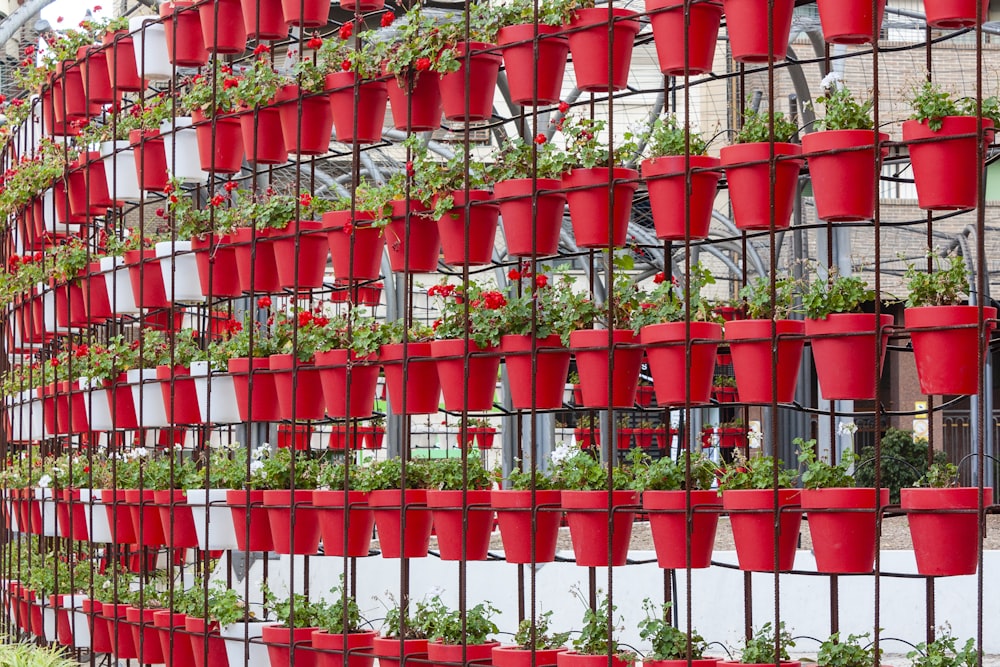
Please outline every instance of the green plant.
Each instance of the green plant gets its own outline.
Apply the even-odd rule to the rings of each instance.
[[[826,112],[825,117],[816,123],[818,130],[856,130],[873,129],[872,109],[875,102],[870,98],[861,103],[856,101],[848,88],[841,82],[839,74],[831,72],[823,81],[823,95],[816,99],[817,103],[824,105]]]
[[[856,276],[840,276],[835,269],[830,268],[828,281],[813,280],[802,296],[802,303],[806,317],[810,319],[825,319],[828,315],[836,313],[860,313],[864,304],[875,299],[876,295],[864,279]]]
[[[924,82],[911,96],[910,101],[913,112],[911,118],[927,124],[932,131],[936,132],[941,129],[944,118],[948,116],[976,116],[976,99],[967,97],[954,100],[950,92],[943,90],[939,84],[928,82]],[[994,96],[982,99],[982,116],[993,121],[994,125],[1000,126],[1000,100]]]
[[[569,345],[569,333],[583,327],[592,316],[593,306],[588,295],[572,290],[575,280],[566,272],[558,269],[547,275],[543,273],[533,273],[527,268],[509,270],[508,279],[521,282],[521,292],[508,298],[501,315],[501,335],[530,335],[534,324],[534,333],[539,339],[558,334],[563,345]],[[548,266],[541,269],[548,270]]]
[[[691,454],[686,452],[676,461],[669,457],[665,456],[650,462],[637,472],[637,487],[643,490],[669,490],[710,490],[715,479],[717,468],[713,462],[701,453]],[[688,486],[686,472],[690,465],[690,486]]]
[[[455,58],[452,46],[456,37],[454,27],[460,27],[458,21],[451,30],[417,7],[405,13],[402,19],[396,22],[396,39],[391,42],[381,42],[377,48],[375,57],[379,59],[387,73],[395,75],[400,85],[406,86],[407,80],[415,81],[423,71],[431,71],[445,73],[457,70],[460,62]],[[470,16],[472,27],[476,28],[476,21]],[[471,38],[476,39],[474,33]]]
[[[700,634],[693,632],[690,636],[668,622],[672,603],[665,603],[659,611],[650,598],[645,598],[642,605],[646,617],[639,622],[640,638],[651,642],[651,649],[643,660],[698,660],[703,658],[708,645]]]
[[[536,469],[534,476],[530,469],[523,470],[523,461],[517,459],[516,464],[507,477],[511,490],[529,490],[532,488],[533,476],[534,478],[534,488],[538,490],[549,490],[559,488],[559,481],[552,476],[551,471],[546,470]]]
[[[483,21],[498,27],[503,27],[535,23],[535,3],[530,0],[514,0],[509,2],[485,5],[474,5],[474,7],[483,7]],[[540,25],[561,26],[568,23],[571,19],[574,3],[561,0],[546,0],[537,4],[537,20]]]
[[[789,631],[786,631],[784,621],[778,624],[777,638],[772,623],[768,622],[761,627],[751,638],[747,639],[741,653],[740,662],[746,664],[769,664],[774,665],[790,659],[787,648],[796,646]],[[776,641],[780,643],[780,651],[776,652]]]
[[[690,316],[691,321],[711,322],[719,319],[714,310],[714,305],[701,294],[705,286],[715,284],[715,280],[710,271],[699,262],[691,265],[688,280],[688,301],[684,302],[685,290],[666,278],[662,272],[653,279],[658,285],[641,304],[639,312],[632,317],[633,328],[668,322],[683,322]]]
[[[769,142],[771,138],[771,123],[773,119],[773,142],[790,142],[795,136],[798,130],[795,124],[786,118],[785,114],[781,112],[770,113],[753,109],[748,107],[744,112],[742,128],[735,134],[732,144],[736,144]]]
[[[771,296],[771,282],[767,276],[759,276],[748,282],[738,293],[749,319],[782,319],[788,317],[792,310],[795,281],[790,277],[775,277],[774,284],[774,297]]]
[[[282,78],[274,68],[269,56],[270,48],[265,45],[259,45],[255,51],[257,56],[250,67],[243,69],[238,78],[238,84],[235,92],[236,102],[239,107],[251,109],[265,106],[272,103],[282,82]]]
[[[585,606],[584,619],[584,624],[579,636],[573,639],[572,645],[574,650],[583,655],[615,655],[620,659],[632,662],[636,658],[634,653],[622,649],[614,636],[615,632],[623,629],[621,616],[616,620],[617,605],[611,605],[607,596],[600,597],[600,591],[598,591],[599,599],[596,609],[590,607],[586,598],[578,586],[574,586],[571,590],[572,594]]]
[[[273,613],[278,622],[284,626],[300,628],[323,628],[339,621],[333,619],[334,609],[333,605],[323,600],[311,601],[307,596],[299,594],[280,600],[264,584],[264,594],[266,605]]]
[[[386,596],[391,604],[386,604],[379,600],[387,608],[380,634],[386,638],[421,639],[428,639],[432,636],[435,618],[427,601],[419,601],[414,604],[414,613],[410,617],[407,607],[399,604],[391,594],[387,592]]]
[[[912,432],[888,427],[881,437],[880,485],[890,489],[890,502],[897,505],[900,501],[900,489],[913,486],[923,475],[928,467],[928,441],[924,439],[915,439]],[[870,446],[861,450],[855,458],[856,462],[855,478],[858,485],[864,487],[875,487],[875,448]],[[938,460],[947,460],[944,452],[937,451],[934,456]]]
[[[463,488],[480,490],[492,488],[494,479],[493,474],[483,466],[479,458],[475,457],[468,457],[464,466],[461,458],[450,458],[434,460],[428,465],[429,477],[429,488],[440,490],[463,490]],[[465,478],[463,483],[463,469],[465,473]]]
[[[250,488],[268,490],[286,490],[291,488],[294,478],[294,485],[297,490],[307,490],[317,488],[317,481],[318,466],[317,462],[310,458],[310,451],[293,452],[290,448],[280,448],[273,452],[267,449],[260,450],[261,458],[256,462],[260,465],[251,465]],[[294,464],[294,475],[292,468]]]
[[[202,482],[196,466],[193,460],[185,455],[183,451],[175,449],[151,456],[145,461],[143,483],[145,488],[151,490],[186,489],[200,487]]]
[[[441,284],[428,288],[428,297],[439,298],[439,318],[434,324],[435,336],[441,339],[456,339],[463,338],[467,335],[475,344],[484,349],[499,345],[507,300],[503,293],[495,289],[489,289],[477,283],[470,282],[467,289],[462,286],[449,285],[444,277]]]
[[[675,115],[657,118],[652,127],[648,140],[647,149],[650,158],[669,156],[683,156],[686,150],[691,155],[706,155],[709,143],[700,133],[690,131],[690,128],[683,126]]]
[[[77,667],[79,663],[71,658],[66,648],[54,644],[40,647],[36,642],[18,641],[13,638],[3,638],[0,644],[0,663],[8,667]]]
[[[927,470],[921,478],[914,485],[918,486],[932,488],[948,488],[958,486],[959,479],[957,466],[949,462],[935,462],[929,466]]]
[[[330,591],[333,601],[329,607],[329,611],[319,628],[321,630],[331,634],[338,634],[360,632],[365,620],[361,616],[359,607],[354,597],[348,594],[344,581],[344,575],[341,573],[339,585],[333,587]]]
[[[495,154],[493,163],[487,166],[486,173],[492,183],[509,180],[539,178],[559,179],[567,169],[567,155],[554,144],[548,141],[544,134],[538,134],[530,145],[519,138],[507,138]]]
[[[807,441],[800,438],[794,438],[793,443],[798,449],[798,458],[800,465],[805,467],[800,476],[803,488],[808,489],[843,488],[850,488],[855,486],[855,479],[849,471],[854,463],[853,449],[845,448],[839,464],[832,464],[818,458],[816,450],[816,441],[811,439]]]
[[[433,155],[426,145],[416,134],[403,141],[403,146],[410,148],[412,157],[410,162],[415,187],[411,192],[411,196],[418,197],[423,204],[432,210],[431,216],[437,219],[449,214],[456,218],[463,214],[460,210],[455,212],[455,192],[464,192],[467,183],[470,189],[484,189],[489,181],[486,165],[470,156],[466,166],[466,154],[464,150],[457,150],[448,159]]]
[[[748,459],[744,456],[742,450],[737,449],[734,461],[724,466],[721,470],[718,487],[720,491],[733,490],[765,490],[774,488],[775,472],[776,467],[778,488],[791,488],[794,484],[797,476],[795,471],[786,469],[782,461],[771,456],[755,456]]]
[[[552,611],[548,610],[538,615],[533,625],[530,618],[525,618],[519,625],[513,639],[517,646],[525,650],[550,650],[563,648],[570,637],[570,632],[550,633],[550,626]]]
[[[610,142],[603,136],[607,123],[602,119],[596,119],[567,115],[558,123],[558,128],[566,137],[566,164],[568,168],[590,168],[610,166],[609,161],[616,165],[621,165],[633,157],[637,151],[636,137],[630,132],[625,132],[622,142],[617,142],[613,152],[609,149]]]
[[[458,609],[450,610],[438,596],[434,596],[425,603],[425,611],[429,619],[429,624],[432,629],[430,639],[447,644],[486,644],[498,630],[492,618],[500,611],[489,602],[483,602],[465,610],[464,614]]]
[[[817,664],[821,667],[864,667],[879,664],[883,650],[879,648],[877,656],[873,643],[869,641],[862,645],[862,640],[870,640],[870,634],[856,635],[852,634],[842,641],[839,633],[834,633],[825,641],[821,643],[817,658]]]
[[[957,646],[958,639],[951,635],[950,627],[945,626],[942,636],[929,643],[925,642],[918,644],[915,650],[908,653],[906,658],[912,661],[912,667],[974,667],[979,664],[979,657],[974,638],[968,638],[961,650]]]
[[[908,264],[905,275],[909,294],[906,303],[907,307],[959,305],[965,301],[964,295],[969,288],[969,278],[963,258],[955,254],[947,258],[947,265],[943,266],[943,258],[934,254],[935,271],[920,271],[912,264]]]
[[[572,445],[563,445],[552,452],[550,456],[552,475],[563,489],[600,491],[607,490],[610,474],[613,490],[626,490],[635,487],[637,472],[642,463],[643,453],[637,449],[630,453],[627,464],[613,466],[609,468],[600,461],[596,453],[590,450],[584,450]]]
[[[367,491],[402,489],[402,464],[400,458],[392,458],[379,461],[374,461],[365,465],[358,469],[357,490]],[[406,484],[409,489],[429,488],[429,463],[421,460],[408,460],[406,467]]]
[[[412,323],[408,328],[403,319],[388,321],[382,325],[384,344],[403,344],[405,332],[405,337],[408,342],[428,342],[434,340],[434,330],[429,326],[416,322]]]
[[[373,80],[381,77],[381,47],[371,40],[374,31],[368,30],[354,35],[354,21],[343,24],[337,35],[332,35],[323,40],[318,52],[318,62],[320,69],[328,73],[337,72],[352,72],[364,80]],[[360,49],[356,46],[355,37],[360,44]]]

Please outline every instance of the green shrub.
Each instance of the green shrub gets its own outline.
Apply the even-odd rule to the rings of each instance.
[[[881,487],[890,489],[890,501],[895,504],[900,502],[900,489],[912,486],[923,477],[928,468],[927,452],[928,442],[922,439],[915,440],[911,431],[889,428],[883,435],[881,443]],[[856,458],[857,462],[855,476],[858,487],[873,487],[875,482],[874,447],[869,446],[861,450]],[[947,458],[943,452],[936,452],[935,462]]]

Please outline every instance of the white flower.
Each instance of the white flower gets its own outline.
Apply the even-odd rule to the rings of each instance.
[[[576,447],[567,443],[563,443],[553,451],[550,456],[550,460],[554,465],[558,465],[572,457],[578,452]]]
[[[842,83],[843,77],[838,71],[831,71],[822,79],[821,86],[824,91],[834,91],[839,89]]]
[[[132,450],[132,458],[144,458],[148,456],[148,450],[144,447],[140,447]]]
[[[428,600],[439,597],[445,592],[444,588],[437,586],[433,586],[428,592],[424,598]]]
[[[52,481],[51,475],[45,474],[39,480],[37,485],[41,488],[48,488]]]
[[[845,436],[852,437],[857,430],[857,425],[853,422],[839,422],[838,426],[837,431],[838,436]]]
[[[251,474],[262,469],[264,467],[264,463],[259,460],[255,460],[250,463],[250,470]]]
[[[750,447],[754,448],[758,448],[761,446],[763,435],[761,431],[754,430],[750,430],[747,434]]]

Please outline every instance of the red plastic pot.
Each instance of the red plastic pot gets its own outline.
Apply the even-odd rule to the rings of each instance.
[[[380,368],[375,355],[360,358],[352,352],[348,363],[348,350],[332,350],[327,352],[316,352],[316,363],[320,368],[320,375],[327,414],[331,417],[368,417],[372,414]]]
[[[369,555],[374,526],[374,514],[367,506],[368,492],[348,491],[345,498],[344,490],[318,490],[313,492],[313,502],[314,512],[320,527],[325,556],[339,556],[362,557]],[[347,531],[345,540],[345,523]]]
[[[181,634],[185,629],[186,614],[172,612],[168,610],[153,612],[153,625],[158,629],[158,635],[165,667],[183,667],[193,664],[194,658],[192,654],[191,643],[187,635]]]
[[[288,36],[289,31],[284,18],[281,0],[241,0],[244,25],[249,39],[262,40],[269,40],[282,39]]]
[[[118,660],[133,660],[138,658],[138,648],[135,644],[135,639],[127,620],[127,611],[130,607],[125,604],[115,604],[105,603],[101,609],[108,620],[108,625],[111,647],[111,651]]]
[[[331,0],[281,0],[282,10],[286,24],[290,26],[296,26],[304,28],[321,28],[326,26],[329,21],[329,16]]]
[[[723,5],[732,55],[736,61],[744,63],[766,63],[769,59],[769,31],[773,36],[773,60],[777,62],[786,59],[794,6],[794,0],[774,0],[773,7],[769,4],[770,0],[723,0]]]
[[[432,356],[436,359],[438,375],[442,389],[445,409],[452,411],[487,411],[492,409],[494,401],[500,361],[499,348],[482,348],[472,340],[468,340],[468,354],[463,339],[450,339],[448,340],[436,340],[431,343]]]
[[[835,222],[869,220],[874,216],[876,196],[875,186],[876,164],[872,130],[835,130],[809,133],[802,138],[802,150],[807,153],[825,153],[831,151],[847,151],[807,157],[810,172],[818,219]],[[888,134],[880,133],[880,142],[887,142],[889,138]],[[866,150],[849,150],[866,147]]]
[[[237,297],[242,295],[235,247],[231,246],[231,237],[227,235],[212,235],[191,236],[192,249],[195,253],[200,285],[203,295],[214,297]]]
[[[148,489],[125,489],[124,494],[124,500],[129,503],[128,510],[132,520],[133,534],[137,537],[136,543],[146,546],[163,546],[166,542],[164,535],[163,528],[153,491]]]
[[[209,52],[205,45],[201,24],[200,12],[196,9],[190,9],[194,4],[193,0],[169,0],[160,6],[159,15],[164,18],[163,24],[165,31],[168,58],[171,63],[179,67],[200,67],[208,64]]]
[[[195,125],[200,163],[203,171],[225,174],[234,174],[241,170],[244,156],[243,137],[240,119],[238,115],[207,117],[201,110],[193,110],[192,119]]]
[[[404,344],[391,344],[381,346],[380,359],[384,368],[389,400],[389,407],[393,414],[433,414],[437,412],[440,404],[441,390],[436,361],[432,360],[432,344],[428,342],[420,343],[411,342],[406,346],[407,357],[404,365]]]
[[[160,365],[156,368],[156,379],[161,380],[160,387],[168,421],[173,424],[202,424],[202,419],[194,379],[190,377],[190,369],[185,367]]]
[[[325,75],[326,89],[330,91],[329,99],[337,141],[347,143],[357,142],[362,144],[375,143],[381,140],[388,97],[386,81],[362,81],[355,94],[355,82],[356,76],[354,72],[337,72]],[[358,127],[355,132],[355,121]]]
[[[262,640],[266,644],[271,667],[316,667],[318,654],[310,650],[312,646],[312,634],[319,628],[309,627],[291,629],[285,626],[274,625],[262,627]]]
[[[373,641],[376,636],[376,632],[352,632],[345,636],[339,633],[331,633],[316,630],[312,635],[312,647],[325,651],[316,655],[316,667],[372,667],[374,660],[372,653]],[[357,653],[365,653],[370,655],[361,655]]]
[[[558,532],[562,519],[560,507],[561,492],[557,490],[536,490],[533,504],[531,490],[492,490],[491,502],[497,516],[497,520],[507,563],[538,563],[553,562],[557,547]],[[534,553],[531,545],[534,538]]]
[[[491,450],[498,430],[494,427],[488,427],[474,429],[475,441],[479,450]]]
[[[466,200],[466,193],[461,191],[451,191],[455,206],[437,220],[437,224],[445,263],[455,266],[488,264],[492,262],[500,209],[498,205],[492,202],[492,195],[487,190],[470,190]],[[467,214],[465,207],[467,200],[470,204]],[[466,243],[469,249],[466,254]]]
[[[286,85],[278,90],[277,100],[285,146],[288,152],[300,155],[320,155],[329,151],[333,125],[333,116],[327,96],[311,94],[304,91],[301,100],[299,87],[295,85]],[[287,0],[297,3],[299,0]]]
[[[561,31],[561,26],[527,23],[499,28],[497,42],[500,47],[512,102],[524,106],[552,105],[559,102],[569,50],[569,43],[565,36],[554,34]],[[535,55],[535,38],[537,33],[538,56]]]
[[[557,254],[566,200],[566,194],[559,192],[544,193],[539,191],[558,190],[561,186],[561,180],[542,178],[533,180],[529,178],[500,181],[494,185],[494,195],[498,202],[500,216],[502,220],[508,254],[512,256],[531,257],[533,252],[538,256]],[[532,199],[535,192],[539,195]]]
[[[90,507],[80,501],[80,493],[78,489],[60,489],[55,492],[58,498],[56,506],[58,527],[61,537],[88,542],[89,538],[87,527],[87,517]],[[98,507],[94,511],[101,511]]]
[[[84,304],[88,318],[92,321],[99,322],[112,318],[114,314],[111,308],[107,285],[104,274],[101,274],[100,262],[91,262],[88,266],[88,273],[83,288],[85,292]]]
[[[730,145],[721,149],[720,158],[726,174],[736,228],[744,230],[765,230],[770,228],[772,217],[776,229],[784,229],[789,226],[798,184],[798,174],[805,160],[799,159],[784,159],[777,161],[773,201],[771,197],[770,165],[766,162],[770,159],[771,144],[764,142]],[[784,143],[774,143],[774,157],[800,155],[803,149],[796,144]],[[760,164],[744,165],[749,162],[761,162]]]
[[[804,322],[792,320],[778,320],[774,323],[777,336],[777,365],[772,358],[772,320],[734,320],[725,325],[725,339],[730,345],[737,387],[742,401],[749,403],[793,402],[801,362],[805,328]],[[777,373],[777,395],[772,393],[772,376]]]
[[[461,42],[451,47],[460,66],[456,71],[442,74],[440,78],[440,86],[442,105],[445,118],[452,121],[471,122],[487,120],[493,116],[493,101],[502,58],[496,50],[496,45],[480,42]],[[466,76],[469,80],[469,89],[466,88]],[[467,56],[469,70],[466,72],[466,60]]]
[[[494,523],[494,513],[490,506],[491,498],[491,490],[427,490],[427,505],[431,512],[441,560],[450,561],[468,560],[466,561],[487,560],[490,539]],[[463,508],[463,493],[465,502],[468,506],[467,513]],[[481,508],[472,508],[473,505],[486,506]]]
[[[153,491],[153,498],[157,505],[167,546],[175,549],[186,548],[197,548],[198,544],[192,509],[187,503],[185,490]]]
[[[160,631],[153,625],[154,613],[165,610],[161,609],[138,608],[129,605],[126,609],[126,619],[129,623],[136,652],[139,663],[151,664],[164,663],[159,635]]]
[[[641,28],[637,13],[628,9],[616,8],[610,10],[614,22],[612,30],[614,38],[609,49],[609,7],[574,10],[567,28],[575,31],[568,34],[569,47],[572,57],[578,90],[586,92],[604,92],[625,89],[627,83],[635,37]],[[612,71],[612,80],[608,80],[608,71]],[[609,63],[609,50],[611,59]]]
[[[441,125],[442,113],[442,102],[440,86],[440,75],[435,72],[425,71],[420,73],[414,79],[391,76],[387,82],[389,99],[395,129],[408,132],[436,131]]]
[[[556,665],[558,654],[566,650],[562,648],[558,649],[547,649],[535,650],[525,649],[520,646],[497,646],[492,649],[492,667],[550,667]]]
[[[162,272],[158,261],[154,261],[156,256],[155,250],[151,249],[144,250],[130,250],[125,252],[125,262],[128,270],[133,292],[136,297],[136,304],[141,308],[148,309],[167,308],[170,304],[166,299]]]
[[[87,614],[90,623],[91,637],[91,650],[95,653],[109,653],[113,652],[113,646],[110,633],[110,625],[107,618],[103,612],[103,603],[89,599],[84,599],[82,605],[83,613]]]
[[[265,490],[263,497],[271,530],[273,551],[280,554],[298,554],[311,555],[317,553],[320,537],[320,529],[316,515],[312,509],[313,490]],[[291,532],[294,524],[294,536]]]
[[[208,51],[220,54],[241,54],[246,50],[247,42],[247,34],[240,0],[218,0],[214,2],[201,4],[199,8],[200,21],[203,37],[203,41]]]
[[[255,164],[283,164],[288,161],[288,154],[282,132],[281,117],[279,108],[269,106],[256,108],[256,117],[253,109],[245,109],[239,116],[243,144],[248,161]]]
[[[136,177],[141,188],[146,191],[163,192],[169,183],[170,179],[167,168],[165,144],[158,130],[130,130],[129,135],[129,140],[134,150]]]
[[[914,120],[904,121],[902,130],[903,142],[910,142],[931,139],[935,141],[910,145],[909,149],[919,208],[931,210],[962,210],[976,208],[978,201],[978,191],[983,165],[978,156],[976,118],[967,116],[948,116],[941,119],[942,125],[938,131],[932,131],[926,123]],[[982,127],[986,134],[987,143],[991,143],[993,135],[993,120],[983,118]],[[963,138],[948,138],[955,135],[970,135]]]
[[[720,661],[714,658],[707,658],[703,659],[694,659],[689,662],[686,660],[643,660],[643,667],[717,667]]]
[[[621,508],[639,504],[639,493],[635,491],[613,491],[610,499],[607,491],[591,491],[563,490],[561,494],[561,502],[565,512],[577,565],[590,567],[613,566],[625,565],[627,557],[635,510]],[[609,562],[608,510],[613,510]],[[591,510],[606,510],[597,512]]]
[[[722,493],[723,507],[729,514],[740,569],[748,571],[775,571],[775,494],[773,489],[755,490],[727,490]],[[778,506],[780,510],[777,552],[778,571],[787,571],[793,568],[802,516],[801,511],[789,511],[784,508],[799,506],[800,489],[778,489]],[[756,512],[752,510],[771,510],[767,512]]]
[[[269,373],[269,358],[246,358],[233,358],[228,361],[228,370],[233,376],[239,412],[242,421],[276,421],[280,419],[276,386],[274,382],[274,376]],[[252,396],[249,390],[251,362],[254,369],[253,382],[254,386]]]
[[[101,494],[101,501],[105,508],[111,530],[112,537],[115,544],[130,544],[136,542],[134,525],[132,521],[130,509],[126,506],[126,498],[125,491],[121,489],[102,489]]]
[[[405,200],[394,200],[390,202],[392,219],[383,230],[391,268],[393,272],[431,272],[437,270],[441,244],[436,221],[420,214],[428,210],[417,200],[409,200],[409,206]],[[409,234],[406,230],[409,223]]]
[[[872,571],[878,544],[876,504],[876,488],[827,488],[823,489],[803,489],[801,493],[801,506],[806,512],[818,571],[829,573],[868,573]],[[878,494],[878,507],[889,505],[889,489],[882,488]],[[810,510],[846,510],[842,511],[815,511]]]
[[[281,291],[274,250],[274,243],[270,238],[274,233],[270,230],[257,230],[255,238],[253,227],[241,227],[233,232],[231,237],[235,245],[237,268],[242,291],[250,293],[258,292],[272,293]]]
[[[691,195],[687,196],[685,161],[684,156],[669,156],[644,160],[641,165],[641,174],[647,185],[653,219],[657,237],[661,239],[683,241],[686,237],[695,240],[708,238],[718,183],[722,175],[720,171],[701,171],[690,174],[691,184]],[[717,169],[720,165],[719,159],[708,156],[693,155],[688,158],[690,169]],[[700,4],[692,6],[692,11],[698,7],[712,7],[713,5]],[[675,0],[662,0],[669,3]]]
[[[869,0],[818,0],[817,5],[823,34],[825,41],[837,44],[855,44],[872,43],[880,33],[885,7],[885,0],[877,0],[877,23],[873,32],[873,3]]]
[[[566,193],[573,230],[577,246],[582,248],[620,246],[625,245],[628,223],[631,217],[632,202],[637,186],[638,171],[624,168],[616,168],[612,171],[603,167],[573,169],[562,176],[562,188],[577,188]],[[616,182],[613,187],[613,200],[607,184],[612,177]],[[612,219],[611,235],[609,240],[609,218]]]
[[[84,294],[79,281],[74,281],[64,284],[55,284],[55,279],[50,277],[50,282],[54,295],[56,314],[56,325],[61,328],[76,327],[86,327],[94,323],[88,321],[86,312]]]
[[[326,234],[322,233],[323,224],[316,221],[291,221],[283,230],[275,230],[273,245],[279,284],[282,288],[304,291],[322,287],[326,268],[329,248]]]
[[[669,322],[641,327],[640,339],[645,348],[658,405],[708,404],[710,400],[718,347],[723,335],[722,326],[711,322]],[[691,338],[690,360],[688,356],[686,341]],[[690,395],[686,392],[690,382]]]
[[[189,632],[192,655],[194,659],[194,667],[224,667],[229,664],[224,641],[220,635],[217,622],[208,621],[202,618],[188,616],[185,620],[185,630]]]
[[[293,354],[280,354],[269,357],[269,367],[273,374],[278,400],[280,418],[287,420],[317,420],[323,418],[325,408],[322,391],[322,384],[319,371],[314,368],[314,362],[299,362]]]
[[[381,554],[383,558],[415,558],[427,556],[432,526],[432,516],[426,505],[427,491],[423,489],[408,489],[404,492],[397,489],[372,491],[369,496],[369,505],[373,510]],[[401,536],[401,525],[405,525],[405,535]],[[405,521],[401,520],[405,511]]]
[[[595,429],[575,428],[574,431],[574,438],[578,445],[583,449],[587,449],[591,447],[600,447],[600,431]]]
[[[493,648],[500,646],[499,642],[491,642],[483,644],[446,644],[439,641],[430,641],[427,646],[427,658],[431,663],[431,667],[449,667],[454,664],[464,664],[471,661],[490,661]]]
[[[352,216],[351,211],[334,211],[324,214],[322,225],[328,230],[327,237],[335,276],[339,280],[376,280],[380,275],[381,261],[385,244],[385,237],[381,228],[367,223],[374,219],[374,213],[366,211],[356,211]]]
[[[109,194],[106,172],[99,152],[95,151],[81,153],[79,158],[70,163],[68,177],[68,187],[70,211],[74,215],[104,215],[109,207],[115,205]]]
[[[978,393],[979,379],[982,369],[979,363],[978,348],[980,334],[978,328],[979,314],[977,306],[931,306],[904,309],[904,323],[909,330],[922,394],[948,394],[971,395]],[[984,307],[984,321],[997,318],[997,310],[993,307]],[[967,328],[946,329],[938,331],[918,331],[926,327],[963,327]],[[994,328],[993,323],[985,322],[986,337]]]
[[[356,11],[360,4],[360,12],[365,13],[382,10],[384,7],[384,0],[361,0],[360,3],[353,0],[341,0],[340,7],[344,10],[352,12]]]
[[[392,638],[376,637],[373,641],[373,652],[378,659],[380,667],[400,667],[404,658],[415,657],[422,657],[427,653],[428,640],[422,639],[402,640],[398,638]],[[406,664],[411,664],[408,660]]]
[[[92,102],[88,105],[83,85],[81,68],[76,60],[66,60],[57,64],[56,75],[62,75],[62,86],[65,98],[55,97],[57,120],[62,113],[66,121],[85,120],[91,116],[100,113],[100,106]]]
[[[133,40],[126,29],[106,34],[102,37],[102,42],[107,48],[104,52],[107,56],[106,62],[109,82],[113,89],[119,92],[138,92],[143,90],[144,84],[138,73],[137,68]]]
[[[952,29],[969,28],[975,26],[977,22],[976,12],[977,0],[924,0],[924,9],[927,23],[929,27],[941,29]],[[982,0],[981,14],[978,21],[985,23],[988,19],[989,0]]]
[[[263,491],[229,490],[226,494],[227,505],[231,508],[235,534],[238,547],[240,551],[270,551],[272,547],[272,539],[268,517],[268,511],[264,506]]]
[[[555,334],[541,339],[536,339],[529,335],[506,335],[501,337],[501,349],[505,358],[513,409],[557,409],[562,407],[564,390],[571,360],[571,353],[563,346],[559,335]],[[538,351],[533,362],[533,350]]]
[[[590,408],[630,408],[634,406],[643,354],[638,337],[631,329],[614,330],[610,336],[613,347],[609,350],[609,330],[590,329],[570,332],[570,347],[575,352],[578,372],[581,380],[582,406]],[[609,395],[609,367],[613,371]]]
[[[805,324],[805,335],[810,338],[817,374],[823,398],[828,400],[873,399],[878,381],[875,362],[876,347],[875,314],[834,313],[821,320],[806,319]],[[880,345],[878,371],[882,371],[889,334],[886,328],[894,325],[893,315],[883,314],[880,318],[882,333]]]
[[[683,77],[686,71],[689,75],[698,75],[712,71],[723,7],[718,2],[703,2],[689,5],[689,29],[685,28],[685,8],[682,0],[646,0],[645,7],[649,15],[661,73],[665,75]]]
[[[956,488],[902,488],[901,493],[901,505],[907,516],[910,533],[914,548],[918,573],[927,576],[975,575],[978,567],[978,548],[981,538],[979,532],[979,514],[974,511],[934,514],[923,510],[976,510],[979,505],[979,489],[974,487]],[[993,489],[988,487],[984,489],[983,503],[986,508],[993,503]]]
[[[81,80],[86,98],[91,104],[112,104],[115,100],[108,72],[108,51],[95,47],[80,47],[77,51],[77,59],[79,63],[81,75]]]

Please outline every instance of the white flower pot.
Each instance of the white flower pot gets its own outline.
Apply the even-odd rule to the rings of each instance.
[[[116,314],[136,314],[140,312],[135,300],[131,280],[123,257],[104,257],[100,259],[101,270],[104,275],[109,297],[112,312]]]
[[[40,508],[43,526],[42,535],[48,537],[58,537],[56,506],[53,489],[47,488],[35,488],[34,491],[36,499],[40,501]]]
[[[109,393],[100,380],[93,380],[89,378],[80,378],[78,382],[78,388],[82,391],[89,391],[84,402],[87,418],[92,430],[97,431],[110,431],[114,429],[109,398]]]
[[[92,542],[100,544],[112,543],[112,531],[105,506],[101,502],[101,490],[82,488],[80,492],[80,501],[89,505],[85,512],[85,523]]]
[[[184,181],[202,183],[206,182],[210,174],[202,170],[199,156],[196,131],[192,126],[193,122],[191,118],[186,116],[174,118],[174,122],[168,119],[161,122],[160,131],[164,141],[168,171],[175,178]]]
[[[82,649],[89,649],[91,646],[91,635],[88,614],[82,612],[83,603],[88,599],[86,595],[72,595],[65,598],[64,606],[72,610],[70,620],[70,625],[73,636],[73,648]]]
[[[134,151],[128,141],[118,141],[100,143],[100,151],[111,197],[117,200],[139,201],[143,194],[138,181],[135,165]]]
[[[163,428],[169,426],[160,383],[156,381],[156,369],[133,369],[126,372],[126,381],[130,386],[139,426],[141,428]]]
[[[190,374],[194,378],[197,397],[201,413],[206,423],[241,423],[233,377],[223,372],[217,372],[208,377],[208,361],[196,361],[191,364]]]
[[[160,259],[160,267],[163,279],[167,302],[205,302],[205,297],[201,290],[195,255],[191,252],[192,246],[191,241],[163,241],[155,244],[156,257]]]
[[[41,401],[37,400],[37,396],[34,390],[27,390],[18,393],[11,404],[8,412],[10,419],[12,441],[30,441],[39,440],[45,438],[45,432]]]
[[[160,23],[151,23],[157,18],[149,16],[134,16],[129,19],[129,28],[133,41],[137,72],[147,80],[166,80],[173,77],[173,68],[168,58],[167,44],[164,25]]]
[[[203,550],[233,550],[238,549],[231,508],[226,505],[226,489],[188,489],[187,494],[187,502],[191,507],[199,548]],[[206,512],[208,522],[206,534]]]
[[[42,609],[43,627],[43,632],[46,642],[52,643],[56,642],[58,638],[57,631],[57,623],[56,608],[50,605],[47,598],[43,599],[39,597]]]
[[[261,639],[263,627],[277,625],[271,622],[251,622],[247,623],[237,623],[220,627],[220,633],[223,638],[235,640],[225,642],[229,667],[272,667],[266,645],[258,642],[245,643],[245,639]]]

